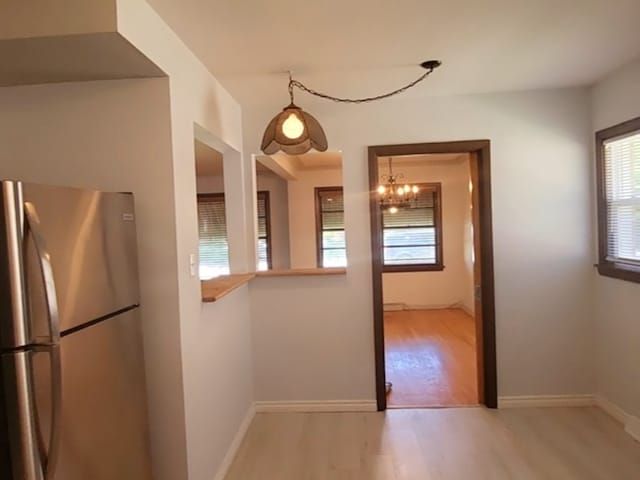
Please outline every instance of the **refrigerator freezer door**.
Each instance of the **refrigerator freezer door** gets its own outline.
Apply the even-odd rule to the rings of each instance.
[[[61,341],[62,373],[62,414],[60,420],[60,447],[53,480],[103,480],[124,479],[151,480],[150,453],[148,439],[145,380],[141,330],[138,308],[63,337]],[[37,409],[42,438],[50,438],[52,386],[49,361],[46,355],[34,355],[34,386]]]
[[[50,257],[57,294],[60,330],[64,331],[139,303],[135,224],[133,195],[128,194],[110,193],[33,184],[22,184],[23,201],[32,205],[40,221],[40,230]],[[33,237],[28,235],[25,244],[25,265],[34,337],[46,336],[46,326],[42,320],[47,317],[42,276]]]

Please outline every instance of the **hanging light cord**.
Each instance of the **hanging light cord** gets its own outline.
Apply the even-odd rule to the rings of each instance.
[[[293,102],[293,88],[296,87],[303,91],[315,96],[336,102],[358,104],[371,102],[387,98],[403,92],[411,88],[424,80],[432,73],[434,69],[440,66],[441,62],[436,60],[424,61],[420,66],[428,70],[418,78],[410,83],[393,91],[379,95],[370,97],[358,98],[357,99],[336,97],[323,93],[319,92],[308,87],[299,81],[292,78],[291,72],[289,72],[289,93],[292,104]]]

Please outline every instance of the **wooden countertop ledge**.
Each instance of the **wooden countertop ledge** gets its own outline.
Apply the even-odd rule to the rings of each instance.
[[[309,268],[305,269],[277,270],[260,271],[256,273],[256,276],[261,277],[270,277],[293,276],[312,276],[335,275],[346,275],[346,268]]]
[[[245,284],[257,276],[262,277],[306,276],[346,275],[346,268],[311,268],[307,269],[277,270],[262,271],[254,273],[225,275],[210,279],[201,281],[201,286],[202,302],[209,303],[217,301],[228,294]]]
[[[209,280],[205,280],[201,282],[201,287],[202,301],[206,303],[214,302],[219,300],[226,295],[245,284],[255,277],[255,274],[234,274],[232,275],[226,275],[217,277]]]

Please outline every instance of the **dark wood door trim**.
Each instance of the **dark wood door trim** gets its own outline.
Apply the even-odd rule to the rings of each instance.
[[[463,141],[375,146],[368,147],[370,197],[370,213],[371,231],[374,338],[376,383],[376,396],[378,410],[386,410],[384,331],[382,277],[383,272],[381,215],[376,190],[378,182],[378,158],[391,156],[452,153],[476,153],[479,177],[478,183],[480,224],[480,237],[482,249],[481,261],[482,297],[482,356],[484,387],[484,397],[479,400],[489,408],[497,408],[497,377],[495,315],[495,305],[492,220],[490,149],[490,140]]]

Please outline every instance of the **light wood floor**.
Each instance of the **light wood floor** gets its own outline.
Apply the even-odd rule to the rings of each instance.
[[[387,399],[389,408],[429,406],[454,406],[478,404],[476,364],[475,330],[474,319],[461,309],[440,309],[438,310],[411,310],[384,313],[386,377],[394,385]]]
[[[225,480],[564,480],[636,480],[640,478],[640,445],[624,432],[622,427],[597,408],[558,408],[491,410],[476,408],[394,410],[383,413],[366,413],[258,414],[248,432],[228,475]]]

